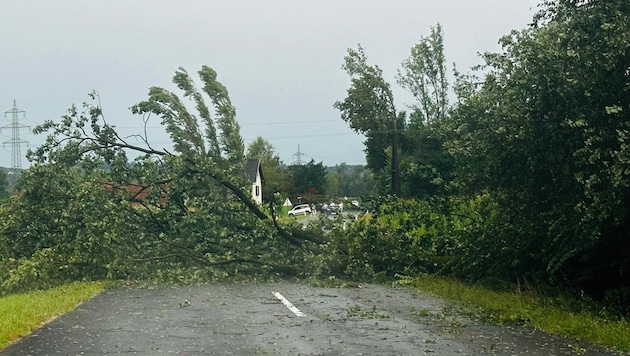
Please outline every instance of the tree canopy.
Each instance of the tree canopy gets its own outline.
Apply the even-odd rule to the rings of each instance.
[[[455,104],[448,105],[448,84],[445,78],[442,32],[439,24],[413,48],[398,73],[398,83],[412,93],[416,100],[408,116],[394,113],[391,91],[377,65],[368,65],[364,49],[349,50],[343,67],[352,79],[345,100],[334,104],[353,129],[370,132],[391,130],[395,115],[403,118],[400,147],[401,196],[418,198],[430,205],[419,205],[416,209],[433,209],[434,214],[415,224],[407,219],[406,211],[396,211],[395,207],[409,210],[409,204],[376,199],[370,211],[381,219],[384,214],[408,229],[400,232],[397,224],[389,230],[378,220],[371,220],[365,229],[355,232],[355,237],[366,244],[365,251],[391,243],[394,236],[404,236],[410,245],[404,248],[390,245],[393,253],[414,248],[425,259],[407,261],[407,269],[431,270],[429,255],[441,256],[447,262],[442,270],[476,282],[488,277],[512,280],[530,278],[596,291],[630,285],[627,269],[630,264],[628,237],[630,198],[628,160],[630,93],[630,3],[621,0],[605,1],[544,1],[531,25],[501,38],[502,52],[481,54],[484,64],[465,74],[455,71]],[[378,164],[369,164],[382,188],[382,173],[393,160],[393,141],[371,141],[365,141],[368,164],[373,152],[378,152]],[[458,241],[447,248],[438,248],[438,241]]]
[[[98,104],[85,103],[81,110],[73,106],[59,122],[48,121],[34,130],[38,133],[48,133],[46,143],[28,154],[34,165],[23,176],[17,187],[19,194],[3,207],[4,217],[0,232],[2,247],[2,271],[9,271],[0,281],[0,292],[82,278],[156,278],[169,281],[185,278],[184,274],[201,273],[205,280],[212,279],[213,267],[224,266],[222,274],[247,269],[259,271],[285,271],[300,254],[295,251],[309,251],[321,238],[297,228],[281,226],[252,201],[246,188],[244,145],[227,91],[210,67],[204,66],[197,73],[202,82],[201,91],[182,67],[174,75],[173,82],[194,105],[197,113],[189,110],[176,93],[157,87],[150,88],[148,98],[132,107],[132,112],[141,115],[145,125],[154,119],[159,119],[174,143],[173,151],[155,149],[146,135],[136,136],[143,144],[134,145],[118,134],[105,118],[96,93],[90,95]],[[126,158],[129,151],[142,154],[131,162]],[[209,114],[208,98],[214,108],[214,115]]]
[[[421,37],[420,41],[412,47],[409,57],[402,62],[402,70],[398,71],[397,80],[400,85],[412,93],[416,101],[411,107],[412,111],[409,116],[404,112],[396,112],[393,95],[390,85],[383,79],[382,70],[377,66],[367,64],[367,56],[363,47],[359,45],[357,49],[349,49],[342,67],[351,77],[351,85],[344,100],[336,102],[334,106],[341,111],[341,118],[347,122],[351,128],[366,135],[365,148],[368,168],[372,170],[380,191],[405,197],[424,197],[434,195],[438,190],[443,189],[450,177],[451,161],[443,149],[443,138],[436,126],[446,120],[448,113],[448,86],[445,62],[442,27],[438,24],[431,28],[430,37]]]
[[[498,201],[505,218],[503,230],[513,237],[498,244],[496,248],[515,253],[511,257],[522,270],[532,271],[539,265],[541,274],[561,271],[566,276],[569,270],[563,268],[573,258],[583,255],[602,239],[624,239],[628,215],[628,184],[625,153],[630,97],[628,66],[630,62],[630,5],[623,1],[596,1],[588,2],[560,1],[547,4],[532,26],[501,38],[504,53],[485,53],[484,78],[477,85],[476,91],[455,108],[452,124],[447,126],[450,138],[447,146],[457,161],[458,183],[468,193],[489,193]]]
[[[342,67],[351,77],[351,85],[347,92],[347,97],[342,101],[335,102],[334,107],[340,110],[342,119],[355,131],[367,135],[365,140],[367,167],[377,172],[381,171],[387,167],[387,163],[390,159],[385,150],[391,146],[391,137],[398,118],[394,104],[394,100],[390,85],[382,78],[382,70],[376,65],[372,66],[367,63],[367,57],[363,48],[360,44],[357,49],[349,49]]]

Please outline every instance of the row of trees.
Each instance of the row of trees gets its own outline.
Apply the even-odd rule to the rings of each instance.
[[[382,70],[376,65],[370,65],[364,48],[360,45],[355,49],[349,49],[342,68],[351,76],[351,85],[344,100],[336,102],[334,106],[340,110],[342,119],[348,122],[351,128],[367,137],[365,142],[367,167],[374,172],[380,191],[407,197],[426,197],[439,193],[449,178],[453,160],[442,150],[443,140],[437,127],[446,120],[448,113],[448,86],[446,75],[442,28],[439,24],[432,28],[430,36],[423,39],[411,49],[411,55],[402,62],[402,69],[398,71],[397,80],[399,84],[413,94],[417,102],[411,106],[412,112],[397,111],[394,104],[394,97],[390,84],[384,80]]]
[[[324,166],[322,162],[317,163],[313,160],[305,164],[284,165],[275,151],[273,145],[262,137],[258,137],[248,147],[246,154],[247,158],[255,158],[261,161],[266,182],[263,186],[263,199],[268,202],[278,193],[291,198],[304,197],[310,201],[326,199],[330,197],[351,196],[359,196],[372,194],[374,186],[372,175],[362,166],[349,166],[344,163],[336,165],[330,169]]]
[[[444,214],[450,225],[435,237],[454,242],[443,249],[416,250],[413,259],[429,254],[453,257],[447,270],[473,280],[491,276],[511,280],[526,278],[560,282],[593,291],[630,286],[630,164],[628,144],[630,135],[630,3],[623,0],[600,1],[558,0],[543,2],[531,25],[500,39],[504,52],[482,54],[483,63],[471,74],[455,73],[453,91],[454,103],[450,105],[441,26],[432,27],[430,35],[413,47],[397,76],[398,83],[414,95],[416,102],[410,113],[395,110],[392,89],[377,65],[370,65],[364,48],[349,49],[343,67],[352,79],[345,99],[334,104],[351,128],[366,135],[367,166],[374,172],[381,192],[431,202],[430,207],[421,208]],[[410,228],[431,225],[427,220],[417,222]],[[461,215],[465,210],[468,222],[462,225]]]

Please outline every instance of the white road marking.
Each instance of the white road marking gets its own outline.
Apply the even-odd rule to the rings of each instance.
[[[298,309],[281,294],[278,292],[273,292],[274,296],[278,299],[290,310],[297,316],[299,317],[303,317],[306,315]]]

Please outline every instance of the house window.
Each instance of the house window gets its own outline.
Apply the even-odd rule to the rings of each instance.
[[[259,196],[260,194],[260,188],[259,186],[255,186],[255,196]]]

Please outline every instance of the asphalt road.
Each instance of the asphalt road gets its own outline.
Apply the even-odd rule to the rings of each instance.
[[[433,297],[403,288],[367,285],[356,288],[322,288],[299,284],[284,282],[272,284],[246,284],[151,288],[123,287],[106,291],[2,351],[0,355],[94,355],[123,354],[146,355],[174,354],[181,355],[462,355],[488,354],[514,355],[611,355],[602,350],[526,328],[494,326],[473,321],[457,314],[456,308]]]

